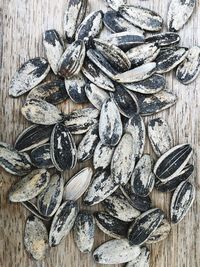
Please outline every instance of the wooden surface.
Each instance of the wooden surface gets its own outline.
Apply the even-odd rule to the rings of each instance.
[[[11,77],[19,66],[28,59],[37,56],[44,56],[44,50],[42,44],[42,32],[53,27],[63,34],[62,24],[64,9],[67,0],[52,1],[48,0],[26,1],[28,0],[0,0],[0,117],[0,140],[9,143],[13,143],[16,137],[28,124],[19,112],[25,99],[24,97],[16,99],[9,98],[8,93],[9,84]],[[196,200],[190,211],[183,221],[177,226],[173,226],[172,232],[167,240],[151,247],[151,267],[200,267],[200,196],[199,192],[200,188],[200,171],[199,167],[200,155],[200,78],[188,86],[183,86],[175,79],[171,72],[167,77],[167,88],[177,94],[179,99],[177,105],[168,110],[157,115],[165,118],[171,126],[176,144],[188,142],[192,144],[195,152],[192,160],[196,164],[197,168],[191,180],[196,184],[197,194]],[[90,255],[82,255],[76,248],[71,234],[56,248],[52,249],[47,259],[41,263],[37,263],[31,260],[27,255],[23,247],[23,231],[28,212],[18,204],[10,204],[7,198],[7,194],[10,187],[17,179],[0,169],[0,205],[1,209],[0,216],[0,267],[13,267],[17,266],[22,267],[44,266],[55,267],[89,267],[96,266]],[[192,18],[180,33],[182,39],[181,44],[184,46],[200,45],[200,2],[198,2]],[[144,1],[130,0],[129,3],[140,4],[145,7],[149,7],[160,13],[166,22],[167,9],[170,1],[164,1],[154,0]],[[154,205],[163,209],[168,215],[170,194],[162,194],[155,191],[152,196]],[[90,10],[106,9],[103,0],[89,0]],[[97,229],[96,234],[95,247],[106,239],[105,235]],[[77,108],[72,102],[68,101],[61,106],[67,111]],[[77,169],[65,174],[66,179],[76,172],[80,165]],[[149,151],[148,143],[146,151]],[[94,211],[98,207],[93,207]]]

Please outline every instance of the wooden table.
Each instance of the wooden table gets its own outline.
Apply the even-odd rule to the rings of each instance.
[[[66,1],[62,0],[57,1],[43,0],[32,1],[22,0],[0,0],[1,5],[0,12],[0,79],[1,83],[0,90],[0,140],[10,143],[14,142],[17,136],[28,124],[22,116],[20,112],[21,107],[25,100],[25,97],[14,99],[8,97],[8,90],[10,79],[20,65],[28,59],[37,56],[44,56],[44,49],[42,43],[42,32],[48,29],[54,28],[63,33],[62,24]],[[93,261],[91,256],[79,253],[74,244],[72,234],[69,235],[58,247],[51,250],[49,255],[45,261],[41,263],[37,263],[29,259],[23,247],[23,231],[28,212],[18,204],[10,204],[7,197],[9,187],[18,179],[1,170],[0,177],[1,196],[0,201],[1,210],[0,217],[0,267],[30,267],[34,266],[65,267],[92,267],[97,266]],[[200,196],[199,192],[200,188],[200,168],[194,170],[195,171],[191,181],[196,184],[197,194],[196,200],[190,211],[185,218],[178,226],[174,226],[168,239],[151,247],[151,267],[200,267]],[[191,143],[194,149],[194,155],[192,161],[199,167],[200,155],[200,77],[190,85],[186,86],[181,85],[174,77],[173,73],[167,74],[167,88],[177,94],[179,99],[177,105],[168,110],[161,113],[156,116],[161,116],[167,120],[171,126],[176,144],[186,142]],[[185,46],[200,45],[200,1],[198,1],[195,12],[188,24],[180,31],[181,39],[181,45]],[[140,4],[145,7],[148,7],[160,13],[166,22],[166,19],[169,0],[165,1],[154,0],[144,1],[130,1],[128,3]],[[168,215],[170,194],[162,194],[155,191],[152,197],[154,205],[163,209]],[[90,10],[106,9],[103,0],[89,0]],[[96,235],[95,247],[107,239],[103,233],[97,230]],[[67,101],[61,106],[67,111],[78,108],[71,101]],[[66,180],[83,165],[74,170],[65,174]],[[152,151],[147,143],[146,152]],[[146,117],[146,122],[150,119]]]

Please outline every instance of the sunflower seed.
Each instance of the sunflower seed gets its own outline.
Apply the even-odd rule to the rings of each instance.
[[[156,180],[155,187],[158,190],[162,192],[170,192],[175,190],[181,182],[188,180],[191,175],[192,175],[194,170],[194,166],[192,165],[186,165],[184,168],[177,176],[165,183],[163,183],[158,179]]]
[[[145,94],[153,94],[157,93],[162,90],[166,87],[166,80],[164,77],[164,76],[157,74],[153,74],[152,76],[142,81],[131,83],[124,83],[122,84],[126,89],[140,93]]]
[[[31,161],[34,166],[38,168],[53,168],[53,165],[50,154],[50,144],[42,144],[31,151],[30,155]]]
[[[105,145],[100,141],[99,142],[96,147],[94,152],[93,159],[93,167],[96,169],[104,169],[110,165],[111,161],[114,151],[114,147],[112,147]]]
[[[88,131],[90,127],[96,124],[97,122],[97,117],[99,116],[99,112],[97,109],[91,108],[84,108],[86,109],[77,110],[73,111],[65,116],[65,124],[72,134],[82,134]]]
[[[152,204],[149,196],[143,197],[137,195],[132,192],[132,189],[130,184],[126,184],[126,185],[122,187],[122,185],[120,188],[125,197],[129,200],[131,205],[138,210],[143,212],[148,210],[150,209]]]
[[[145,8],[138,6],[128,5],[124,5],[119,8],[119,12],[125,19],[144,30],[149,31],[160,31],[163,25],[163,19],[155,12],[146,8]]]
[[[137,97],[140,111],[140,114],[143,116],[148,116],[159,112],[169,108],[170,107],[174,105],[177,101],[177,96],[172,93],[165,90],[164,90],[152,95],[145,95],[137,93],[136,96]]]
[[[50,247],[54,247],[58,245],[64,237],[66,237],[69,233],[73,227],[76,217],[78,213],[78,207],[75,201],[66,201],[60,206],[55,215],[52,222],[49,235],[49,243]]]
[[[76,103],[84,103],[88,102],[87,97],[85,92],[86,82],[86,78],[81,74],[83,73],[78,73],[80,74],[76,75],[69,79],[65,79],[65,84],[66,90],[71,100]]]
[[[62,79],[58,79],[53,81],[44,83],[32,89],[29,93],[27,97],[27,100],[34,99],[40,99],[55,105],[60,103],[64,101],[68,98],[68,95],[65,88],[65,84],[63,80]]]
[[[160,118],[156,118],[149,121],[148,126],[148,136],[153,149],[157,156],[159,157],[173,147],[173,138],[171,130],[168,124],[164,119]]]
[[[52,218],[41,215],[36,205],[34,204],[30,201],[24,201],[26,202],[21,202],[22,206],[26,208],[28,210],[34,215],[38,218],[44,221],[48,221]]]
[[[145,243],[147,244],[151,244],[156,243],[162,241],[167,238],[171,230],[171,228],[170,224],[167,219],[163,219],[163,220],[160,225],[153,233],[148,239]]]
[[[29,200],[35,197],[41,193],[45,188],[49,182],[50,176],[50,174],[44,169],[40,169],[38,170],[33,170],[31,173],[24,177],[20,180],[12,187],[10,192],[9,195],[9,200],[13,202],[21,202]]]
[[[66,126],[64,124],[60,123],[61,124],[56,124],[53,130],[51,135],[50,148],[51,158],[53,163],[57,170],[62,171],[66,170],[67,169],[71,169],[75,167],[77,160],[77,155],[76,146],[73,138],[70,132]]]
[[[132,206],[130,201],[123,195],[121,191],[117,190],[119,191],[116,191],[111,195],[106,198],[102,203],[103,206],[109,214],[118,219],[126,222],[130,222],[140,215],[140,211],[136,209]]]
[[[122,32],[118,33],[115,33],[111,34],[108,36],[103,38],[102,41],[110,43],[122,49],[122,50],[126,50],[130,49],[135,46],[136,46],[145,42],[145,39],[143,35],[141,34],[129,32]],[[96,39],[99,41],[101,41],[101,39]]]
[[[105,145],[113,146],[117,145],[117,144],[121,138],[123,129],[122,128],[122,124],[120,114],[117,107],[112,99],[107,99],[104,103],[102,107],[99,122],[99,136],[101,140],[101,142]]]
[[[192,154],[192,149],[190,145],[188,144],[182,144],[174,147],[169,150],[160,157],[156,163],[154,167],[154,172],[157,177],[163,182],[167,182],[175,177],[180,174],[180,173],[186,165],[188,162]]]
[[[43,37],[43,44],[45,48],[46,55],[49,63],[55,75],[57,75],[58,71],[58,63],[64,51],[64,46],[63,41],[56,30],[52,29],[54,30],[48,30],[44,32]]]
[[[90,183],[92,176],[93,172],[91,168],[87,167],[80,171],[75,175],[65,184],[64,189],[63,199],[66,200],[71,200],[75,201],[79,199],[84,193],[87,189]]]
[[[106,234],[112,237],[117,239],[124,238],[126,237],[128,229],[128,223],[120,220],[112,216],[105,212],[96,212],[95,215],[95,220],[98,227],[98,228]]]
[[[147,247],[142,247],[141,249],[141,253],[139,255],[135,260],[129,262],[124,266],[127,267],[149,267],[150,251]]]
[[[152,36],[146,37],[145,41],[148,42],[154,42],[152,43],[156,42],[159,46],[160,47],[168,46],[178,44],[180,41],[180,36],[176,33],[171,32],[167,32],[165,33],[160,33]]]
[[[84,200],[84,204],[87,205],[91,206],[99,203],[105,199],[115,191],[115,190],[120,186],[115,184],[111,176],[110,175],[110,171],[107,169],[103,170],[97,170],[93,177],[92,182],[90,185],[88,190],[85,195]]]
[[[32,257],[33,259],[38,260],[43,260],[47,255],[49,249],[48,246],[48,233],[46,228],[42,221],[40,220],[36,217],[32,215],[33,216],[29,216],[26,222],[24,236],[24,245],[27,251]]]
[[[65,51],[60,59],[58,64],[59,74],[64,77],[66,78],[70,78],[75,75],[77,75],[80,71],[82,67],[84,61],[86,50],[84,42],[80,40],[77,40],[68,47]]]
[[[79,26],[76,32],[75,40],[83,40],[87,42],[90,38],[93,38],[99,34],[103,26],[103,20],[102,22],[103,17],[103,13],[100,9],[99,11],[95,11],[91,13],[87,16],[86,17]]]
[[[118,84],[116,84],[114,92],[110,93],[111,98],[113,99],[121,114],[125,116],[126,117],[131,118],[135,113],[139,113],[139,109],[136,96],[131,92],[126,91],[124,87]]]
[[[129,59],[125,53],[119,48],[118,47],[107,42],[101,41],[96,39],[95,42],[95,46],[109,62],[113,68],[119,71],[124,71],[128,70],[131,66],[131,63]]]
[[[113,9],[113,10],[118,11],[120,6],[125,5],[127,4],[127,0],[105,0],[106,4]]]
[[[174,192],[172,197],[171,204],[171,222],[174,224],[176,224],[180,222],[184,217],[185,216],[192,205],[195,198],[195,187],[188,181],[181,183]]]
[[[97,67],[94,63],[87,58],[86,58],[83,65],[82,70],[83,73],[88,79],[89,80],[97,86],[105,90],[112,91],[116,90],[115,89],[113,82]]]
[[[164,217],[164,215],[163,211],[157,208],[153,208],[155,209],[151,209],[145,212],[137,218],[136,219],[130,227],[128,231],[128,234],[129,244],[132,246],[142,245],[156,229],[157,229]]]
[[[65,11],[64,18],[64,29],[66,38],[69,43],[72,43],[76,32],[76,30],[79,25],[82,21],[86,12],[87,6],[87,0],[69,0]]]
[[[94,242],[95,227],[95,223],[93,215],[86,211],[80,211],[76,219],[73,231],[74,231],[74,238],[76,245],[81,252],[84,253],[90,253],[92,250]]]
[[[80,162],[86,161],[92,158],[94,153],[94,151],[99,141],[98,130],[98,123],[91,127],[91,128],[85,135],[81,141],[78,147],[77,153],[77,157]]]
[[[18,136],[14,146],[18,151],[25,151],[30,150],[40,145],[44,144],[49,141],[51,133],[51,132],[53,128],[52,126],[40,125],[31,125],[31,126],[22,131],[22,133]]]
[[[131,180],[131,184],[133,192],[138,195],[144,197],[150,194],[153,189],[155,181],[155,177],[153,173],[152,172],[153,164],[153,160],[150,155],[146,154],[144,154],[141,158],[136,165],[134,170],[132,174]]]
[[[190,83],[196,79],[199,74],[200,70],[200,47],[196,46],[190,48],[187,54],[186,58],[178,67],[176,72],[176,76],[177,78],[181,83],[186,85]]]
[[[99,110],[101,110],[101,108],[105,100],[107,100],[109,98],[109,94],[99,87],[94,84],[90,83],[88,83],[85,88],[85,90],[87,97],[94,107],[98,109]]]
[[[54,174],[51,178],[49,183],[48,185],[37,198],[37,206],[40,213],[45,216],[50,217],[56,212],[59,207],[61,203],[63,194],[64,182],[62,175],[58,174]]]
[[[21,110],[22,114],[27,120],[33,122],[31,123],[46,125],[52,125],[62,120],[62,118],[61,111],[55,106],[43,100],[35,99],[28,99],[22,108]]]
[[[132,24],[126,20],[122,17],[121,17],[119,13],[113,10],[112,11],[108,10],[104,15],[103,21],[108,30],[109,30],[113,33],[127,32],[131,32],[132,34],[139,35],[143,35],[144,31],[137,27]]]
[[[19,152],[13,148],[9,145],[6,144],[2,145],[1,143],[0,148],[0,166],[8,172],[14,175],[21,176],[26,175],[26,174],[31,172],[32,168],[31,163],[31,161],[27,153]]]
[[[144,150],[146,135],[146,131],[145,127],[144,122],[141,116],[137,114],[134,114],[134,116],[128,120],[128,121],[125,126],[125,132],[129,133],[132,135],[133,143],[133,148],[135,156],[135,161],[137,162],[142,155]]]
[[[156,63],[154,62],[150,62],[152,63],[147,63],[133,69],[127,71],[123,73],[118,73],[120,74],[115,75],[113,79],[120,83],[131,83],[141,81],[146,79],[153,75],[156,69]]]
[[[117,73],[106,59],[98,50],[93,49],[89,49],[87,52],[87,55],[90,60],[103,72],[110,78],[113,79],[113,76]]]
[[[133,145],[133,138],[131,134],[127,133],[125,133],[122,137],[119,143],[114,152],[111,163],[111,175],[115,183],[118,184],[125,185],[129,180],[133,171],[135,164],[135,157]]]
[[[37,57],[32,59],[31,59],[24,63],[18,70],[14,75],[11,81],[9,89],[9,95],[15,97],[21,96],[22,95],[29,91],[40,83],[41,81],[45,79],[50,70],[50,67],[46,59],[41,57]]]
[[[155,61],[156,61],[157,65],[156,72],[162,74],[170,71],[180,64],[186,57],[187,55],[187,51],[188,49],[183,47],[179,47],[177,48],[168,48],[161,50],[159,55],[158,56]]]
[[[102,264],[119,264],[127,262],[133,260],[139,256],[141,250],[139,246],[130,246],[128,241],[127,239],[123,239],[117,240],[113,239],[115,240],[110,240],[106,242],[101,245],[94,251],[93,256],[94,260],[99,263]]]
[[[159,48],[157,43],[146,43],[142,44],[133,48],[132,48],[126,52],[126,54],[130,61],[133,67],[134,67],[147,63],[152,62],[158,55],[160,51],[160,48]]]
[[[194,10],[196,2],[196,0],[190,0],[186,1],[178,0],[171,0],[171,1],[168,12],[168,19],[167,23],[168,25],[168,29],[173,32],[179,30],[184,26],[191,16]]]

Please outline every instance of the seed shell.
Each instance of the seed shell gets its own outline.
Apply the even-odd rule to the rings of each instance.
[[[64,182],[62,175],[58,174],[54,174],[51,178],[49,183],[47,186],[37,198],[37,206],[40,213],[44,216],[50,217],[53,216],[59,207],[61,203],[63,194]]]
[[[42,221],[36,217],[32,215],[27,218],[27,219],[25,227],[24,236],[24,245],[27,252],[31,255],[33,259],[38,260],[43,260],[47,255],[49,249],[48,244],[48,233],[46,228]]]
[[[26,201],[32,199],[37,196],[45,189],[49,182],[50,176],[50,174],[44,169],[40,169],[38,170],[33,170],[31,173],[24,177],[20,180],[12,187],[10,192],[9,195],[9,200],[12,202],[21,202]]]
[[[117,191],[116,191],[111,195],[106,198],[102,203],[102,204],[106,211],[107,212],[114,217],[122,221],[129,222],[133,221],[134,219],[140,215],[140,211],[134,208],[130,201],[126,198],[120,190],[119,190]]]
[[[156,243],[162,241],[167,238],[171,230],[171,228],[170,224],[167,219],[163,219],[163,220],[160,225],[148,239],[145,243],[147,244],[151,244]]]
[[[146,247],[142,247],[141,249],[141,253],[139,255],[135,260],[129,262],[124,266],[127,267],[149,267],[150,265],[149,266],[150,262],[149,264],[150,256],[150,250]]]
[[[36,205],[34,204],[30,201],[23,201],[25,202],[21,202],[22,206],[24,207],[34,215],[38,218],[44,221],[48,221],[52,218],[44,216],[41,214],[40,213]]]
[[[32,123],[44,125],[52,125],[57,123],[62,120],[62,118],[61,111],[55,106],[43,100],[37,99],[28,99],[22,108],[21,110],[22,114],[27,120],[32,122]]]
[[[168,124],[164,119],[160,118],[156,118],[149,121],[148,126],[148,136],[153,149],[157,156],[159,157],[173,147],[173,138],[171,130]]]
[[[110,165],[114,151],[114,147],[112,147],[105,145],[100,141],[99,142],[96,147],[94,152],[93,159],[93,167],[96,169],[104,169],[108,167]]]
[[[176,76],[177,78],[181,83],[186,85],[192,82],[196,79],[199,74],[200,70],[200,47],[196,46],[190,48],[187,54],[186,58],[178,67],[176,72]]]
[[[193,202],[195,198],[195,187],[188,181],[181,183],[174,192],[172,197],[171,204],[171,222],[174,224],[176,224],[180,222],[184,217],[187,213],[193,203]]]
[[[64,187],[63,199],[66,200],[71,200],[75,201],[79,199],[85,192],[90,184],[93,172],[91,168],[90,167],[86,167],[80,171],[70,179],[67,182]]]
[[[55,105],[60,103],[64,101],[68,98],[68,95],[65,88],[65,84],[63,80],[62,79],[58,79],[56,80],[44,83],[32,89],[29,93],[27,97],[27,100],[32,99],[38,99],[43,100],[50,103]]]
[[[159,46],[159,47],[163,47],[177,44],[180,42],[180,37],[177,33],[171,32],[168,32],[164,33],[159,33],[145,38],[146,42],[151,42],[149,43],[154,42],[152,43],[156,42]]]
[[[107,99],[104,103],[101,110],[99,122],[99,136],[101,140],[101,142],[105,145],[112,146],[116,146],[119,141],[121,138],[123,129],[122,128],[122,124],[120,114],[117,107],[112,99]]]
[[[50,70],[50,66],[45,58],[37,57],[32,59],[31,59],[24,63],[18,70],[14,75],[11,81],[9,89],[9,95],[15,97],[21,96],[22,95],[29,91],[36,86],[45,79]]]
[[[127,234],[128,228],[129,223],[120,220],[112,216],[105,212],[96,212],[95,215],[96,225],[97,223],[98,228],[104,232],[106,234],[114,238],[118,239],[125,238]]]
[[[128,236],[129,244],[132,246],[142,245],[156,229],[157,229],[164,217],[164,215],[163,211],[157,208],[153,208],[155,209],[151,209],[145,212],[137,218],[136,219],[130,227],[128,231]]]
[[[169,6],[168,14],[168,18],[167,23],[169,31],[173,31],[172,32],[180,30],[186,23],[188,21],[192,14],[194,10],[196,2],[196,0],[190,0],[186,1],[178,0],[171,0],[171,2]]]
[[[117,240],[113,239],[106,242],[101,245],[94,251],[93,256],[94,260],[97,262],[101,264],[119,264],[127,262],[133,260],[139,256],[141,250],[139,246],[130,246],[128,241],[127,239],[123,239]]]
[[[182,144],[174,147],[169,150],[160,157],[156,163],[154,167],[154,172],[157,177],[163,182],[167,182],[177,176],[183,169],[187,164],[192,154],[192,149],[190,145],[188,144]]]
[[[81,252],[84,253],[90,253],[92,250],[94,242],[95,228],[95,221],[93,215],[91,214],[87,211],[80,211],[76,219],[73,231],[74,233],[74,238],[76,245]]]
[[[33,149],[30,154],[31,161],[34,166],[38,168],[53,168],[54,165],[53,164],[51,159],[50,150],[50,144],[43,144]]]
[[[149,9],[138,6],[128,5],[124,5],[119,8],[119,13],[127,20],[136,26],[147,31],[160,31],[163,25],[163,19],[155,12]]]
[[[56,213],[53,219],[50,230],[49,237],[49,243],[50,247],[54,247],[58,245],[64,237],[66,237],[74,226],[74,223],[78,213],[78,207],[75,201],[65,201],[59,208]]]
[[[92,83],[88,83],[85,88],[85,92],[87,96],[87,97],[93,106],[99,110],[101,110],[101,108],[105,100],[107,100],[109,98],[109,94],[99,87]]]
[[[43,44],[45,48],[46,55],[49,63],[55,75],[57,75],[58,71],[58,63],[64,51],[64,46],[63,41],[56,30],[52,29],[53,30],[48,30],[44,32],[43,37]]]
[[[60,123],[61,124],[56,124],[53,130],[51,135],[50,148],[51,158],[54,165],[58,171],[64,171],[67,169],[72,169],[75,167],[77,160],[77,152],[75,143],[73,138],[70,132],[66,126],[64,124]]]
[[[113,9],[113,10],[118,11],[120,6],[125,5],[127,4],[127,0],[105,0],[106,4]]]

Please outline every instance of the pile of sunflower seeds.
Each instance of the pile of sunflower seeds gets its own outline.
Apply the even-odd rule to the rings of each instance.
[[[23,116],[33,124],[19,135],[14,146],[0,142],[0,165],[9,173],[22,177],[10,190],[8,199],[12,202],[19,202],[33,214],[26,221],[24,237],[24,244],[27,251],[36,261],[44,259],[50,247],[57,246],[73,228],[75,244],[82,253],[90,253],[93,249],[95,226],[114,239],[103,244],[94,250],[93,257],[96,262],[103,264],[114,264],[127,263],[126,267],[137,266],[149,266],[150,251],[146,245],[162,241],[170,234],[171,224],[178,224],[184,217],[195,199],[195,186],[187,180],[193,174],[194,166],[189,163],[193,150],[189,144],[174,145],[171,130],[167,122],[159,117],[148,121],[147,134],[157,158],[155,162],[150,154],[144,154],[146,128],[142,117],[157,113],[174,105],[178,98],[172,93],[167,91],[164,74],[176,68],[176,77],[182,84],[189,84],[196,78],[200,70],[200,48],[196,46],[191,48],[179,47],[180,36],[176,33],[187,21],[195,8],[195,1],[172,0],[168,12],[168,26],[169,32],[153,34],[145,38],[145,32],[156,32],[162,29],[163,19],[153,11],[137,6],[127,5],[126,0],[104,0],[111,9],[104,14],[101,10],[87,14],[87,0],[69,0],[64,17],[65,41],[55,29],[44,32],[43,39],[47,59],[40,57],[31,59],[22,65],[12,79],[9,90],[9,96],[17,97],[29,92],[25,103],[21,110]],[[150,195],[154,188],[162,192],[172,192],[170,219],[161,209],[152,206]],[[64,114],[56,105],[68,98],[77,103],[91,102],[91,106]],[[85,167],[67,181],[63,180],[63,172],[74,168],[78,162],[83,162],[93,159],[93,168]],[[82,197],[85,206],[92,206],[101,203],[104,211],[93,213],[79,209],[76,201]],[[51,70],[58,76],[53,81],[40,84]],[[103,38],[101,32],[105,25],[110,34]],[[84,135],[78,145],[75,141],[75,135]],[[50,223],[50,231],[46,226],[46,222]]]

